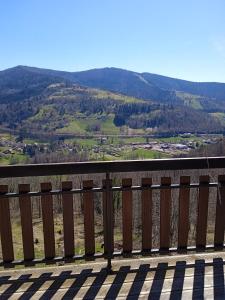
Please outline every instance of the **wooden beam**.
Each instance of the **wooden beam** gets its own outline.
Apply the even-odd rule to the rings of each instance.
[[[44,164],[27,165],[7,166],[0,166],[0,178],[22,177],[35,176],[48,176],[52,175],[75,174],[87,174],[106,173],[130,172],[149,171],[172,170],[180,170],[220,168],[225,168],[225,157],[220,157],[206,158],[186,158],[166,159],[144,160],[125,161],[93,162],[60,163]]]

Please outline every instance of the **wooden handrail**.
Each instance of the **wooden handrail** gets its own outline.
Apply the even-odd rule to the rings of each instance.
[[[43,176],[71,174],[83,174],[106,173],[136,172],[144,171],[177,170],[204,169],[221,168],[225,168],[225,157],[204,157],[200,158],[186,158],[143,160],[112,161],[88,162],[62,163],[40,164],[14,165],[4,166],[0,166],[0,178],[22,177],[35,176]]]

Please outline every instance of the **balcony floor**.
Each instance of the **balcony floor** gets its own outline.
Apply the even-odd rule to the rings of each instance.
[[[104,268],[106,264],[105,262],[100,262],[61,266],[18,270],[11,269],[0,273],[0,299],[74,299],[148,299],[191,299],[225,299],[224,274],[224,270],[225,252],[203,253],[202,254],[165,256],[149,258],[113,260],[113,270],[111,274],[107,274]]]

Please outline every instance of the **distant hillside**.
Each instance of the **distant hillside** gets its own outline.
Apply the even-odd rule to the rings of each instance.
[[[139,73],[116,68],[110,68],[96,69],[79,72],[68,72],[22,66],[12,68],[0,72],[0,89],[4,91],[8,89],[13,93],[14,88],[19,91],[25,89],[23,88],[37,90],[54,82],[69,81],[84,86],[112,91],[143,99],[174,103],[181,102],[182,104],[182,99],[177,95],[176,91],[204,97],[207,99],[225,101],[225,83],[192,82],[163,76],[149,73]]]
[[[41,72],[43,71],[38,72],[38,69],[36,69],[19,66],[14,68],[5,70],[0,72],[0,103],[7,103],[13,101],[17,101],[22,100],[38,95],[43,92],[46,87],[53,83],[61,82],[63,78],[55,76],[54,74],[50,75],[46,72]]]
[[[195,83],[161,76],[148,73],[139,73],[113,68],[97,69],[81,72],[65,72],[31,67],[20,66],[0,72],[0,127],[24,131],[56,133],[69,133],[88,134],[92,133],[117,134],[124,130],[137,133],[162,132],[168,133],[191,132],[223,132],[225,127],[225,103],[223,96],[225,84],[221,83]]]
[[[196,110],[187,106],[176,106],[168,104],[162,104],[152,101],[146,101],[132,97],[92,88],[82,87],[76,84],[62,82],[51,84],[38,95],[24,100],[12,101],[8,103],[0,103],[0,128],[16,130],[27,136],[34,134],[72,134],[85,135],[102,134],[107,135],[128,134],[142,134],[158,132],[167,133],[198,132],[215,132],[222,131],[224,128],[220,120],[202,111]]]
[[[174,91],[180,91],[192,94],[225,101],[225,83],[204,83],[193,82],[171,78],[159,75],[148,73],[139,73],[113,68],[106,68],[102,69],[97,69],[81,72],[74,73],[74,80],[80,83],[80,84],[119,92],[131,95],[145,99],[149,99],[165,101],[175,101],[175,96]]]
[[[176,102],[176,96],[174,92],[160,88],[153,83],[146,80],[141,74],[129,71],[113,68],[106,68],[102,69],[96,69],[88,71],[73,73],[73,80],[78,83],[85,86],[103,89],[121,93],[139,98],[148,100],[151,99],[156,101],[165,102]]]
[[[225,101],[225,83],[207,82],[192,82],[184,80],[176,79],[159,75],[148,73],[142,73],[143,78],[145,78],[148,82],[152,82],[153,84],[159,88],[168,90],[173,91],[183,91],[183,92],[207,97]]]

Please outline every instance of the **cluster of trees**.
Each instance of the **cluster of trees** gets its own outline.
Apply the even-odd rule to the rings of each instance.
[[[32,101],[26,100],[28,101],[24,101],[21,103],[20,101],[16,102],[11,102],[7,104],[0,104],[0,125],[5,125],[10,128],[13,129],[17,128],[18,125],[21,125],[22,122],[32,116],[36,114],[38,110],[38,108]]]
[[[83,151],[81,152],[77,152],[67,153],[63,155],[62,156],[62,152],[56,152],[40,153],[42,152],[37,153],[32,157],[30,158],[28,162],[33,164],[44,163],[72,162],[88,161],[89,159],[89,152],[87,151]]]
[[[219,121],[218,121],[209,115],[201,111],[195,110],[187,107],[181,106],[174,107],[173,105],[163,105],[158,107],[146,106],[146,108],[141,106],[139,107],[135,105],[131,107],[124,105],[119,108],[118,112],[115,116],[114,123],[118,126],[126,125],[132,128],[155,128],[159,132],[177,132],[175,133],[184,132],[215,132],[223,130],[222,126]]]
[[[114,123],[117,127],[118,126],[128,125],[129,119],[133,116],[145,115],[151,113],[152,111],[160,109],[160,105],[159,104],[139,103],[124,103],[126,104],[122,104],[116,107],[115,114]],[[129,127],[136,128],[137,128],[137,126],[131,126]],[[142,122],[142,127],[145,127],[143,123]]]

